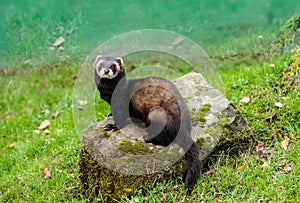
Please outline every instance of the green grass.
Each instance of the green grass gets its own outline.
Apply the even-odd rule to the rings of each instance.
[[[0,18],[4,20],[0,21],[1,51],[0,63],[2,67],[16,67],[21,68],[25,66],[36,67],[45,64],[57,64],[67,61],[84,61],[87,55],[99,45],[117,35],[134,30],[145,29],[162,29],[176,32],[186,36],[198,43],[207,51],[210,56],[221,58],[241,54],[247,55],[255,51],[261,53],[265,50],[257,49],[257,35],[263,35],[265,44],[274,38],[277,32],[278,26],[284,22],[300,8],[297,0],[289,0],[289,2],[270,0],[258,1],[254,3],[248,0],[233,1],[229,0],[209,1],[210,0],[175,1],[168,3],[161,1],[149,2],[136,0],[129,3],[121,1],[104,1],[92,0],[83,2],[78,0],[70,1],[50,1],[42,0],[36,1],[22,0],[5,0],[0,3]],[[60,35],[67,40],[63,45],[65,51],[61,54],[57,49],[49,50],[53,43]]]
[[[80,139],[75,130],[72,119],[71,101],[74,78],[81,65],[71,64],[66,64],[58,68],[45,67],[40,71],[14,75],[1,78],[1,115],[0,124],[1,128],[0,159],[0,199],[5,202],[34,201],[40,202],[51,201],[85,202],[78,192],[78,170],[77,162],[80,145]],[[270,68],[268,62],[261,66],[242,67],[238,70],[229,70],[221,73],[228,98],[233,102],[248,120],[254,132],[255,141],[263,144],[275,153],[265,158],[258,158],[253,145],[249,150],[243,151],[239,150],[237,154],[230,154],[230,150],[213,154],[214,160],[211,166],[216,171],[209,175],[202,175],[191,197],[185,197],[182,185],[178,179],[165,184],[159,184],[155,187],[144,197],[138,190],[135,199],[146,202],[156,202],[165,194],[168,201],[187,199],[188,202],[192,200],[211,201],[216,197],[225,202],[241,201],[246,202],[260,201],[265,202],[272,201],[276,202],[300,200],[297,185],[299,184],[300,142],[290,137],[290,133],[299,138],[299,92],[293,91],[285,95],[281,95],[278,82],[282,71],[287,67],[288,59],[277,61],[270,61],[275,63],[275,69]],[[33,132],[41,122],[46,119],[50,120],[50,135],[38,134]],[[294,148],[286,152],[279,146],[285,135],[289,137]],[[43,180],[43,170],[47,167],[52,168],[52,179]],[[251,101],[247,104],[239,105],[239,100],[246,95],[251,95]],[[102,104],[98,103],[96,108],[100,110],[99,119],[108,112],[108,108],[101,110]],[[277,112],[277,119],[270,123],[264,120],[274,112]],[[285,173],[283,168],[288,163],[294,170],[290,173]],[[280,101],[285,105],[282,109],[273,105],[276,101]],[[262,170],[261,165],[267,161],[269,165],[268,169]],[[61,114],[53,120],[51,114],[57,111]],[[237,169],[246,163],[249,167],[242,171]],[[275,135],[276,130],[282,130],[282,136]],[[14,144],[15,148],[9,148],[10,144]]]
[[[289,56],[273,59],[268,56],[266,47],[279,31],[279,26],[299,8],[296,0],[285,2],[266,0],[255,4],[251,1],[191,1],[184,3],[176,2],[168,4],[161,2],[144,2],[138,1],[128,4],[118,1],[111,2],[99,1],[43,1],[0,1],[0,17],[5,20],[0,22],[1,47],[0,74],[0,202],[88,202],[79,192],[78,173],[79,169],[77,163],[81,142],[73,122],[72,109],[72,95],[76,76],[86,56],[101,43],[116,35],[136,29],[154,28],[174,31],[184,35],[199,43],[208,53],[219,68],[226,95],[239,110],[248,121],[254,133],[254,143],[246,150],[233,147],[227,150],[216,152],[212,154],[209,166],[215,170],[208,175],[202,174],[191,197],[185,196],[180,178],[164,183],[159,183],[144,195],[139,190],[134,197],[129,197],[120,202],[161,202],[164,198],[168,202],[187,201],[212,202],[216,197],[225,202],[299,202],[300,166],[300,120],[300,92],[293,91],[283,94],[280,88],[281,73],[288,67]],[[96,116],[99,121],[109,112],[108,105],[101,101],[96,94]],[[59,35],[65,37],[64,52],[48,49]],[[43,120],[50,120],[49,135],[34,132]],[[255,149],[256,143],[263,143],[270,151],[270,155],[263,157],[258,156]],[[289,137],[291,149],[285,152],[279,145],[285,137]],[[172,67],[180,75],[190,70],[167,62],[166,67]],[[52,169],[52,178],[44,180],[43,170],[47,167]],[[247,95],[251,97],[249,104],[240,104],[240,99]],[[271,123],[265,120],[275,112],[277,116]],[[289,164],[293,168],[292,172],[286,173],[283,167]],[[280,101],[284,106],[280,109],[273,104]],[[269,166],[263,170],[260,166],[266,161]],[[61,113],[57,118],[51,118],[54,112]],[[258,34],[264,36],[263,42],[257,39]],[[269,63],[274,63],[276,68],[270,68]],[[248,168],[239,170],[246,163]],[[76,30],[70,34],[66,33],[71,29]],[[145,61],[137,65],[146,65]]]

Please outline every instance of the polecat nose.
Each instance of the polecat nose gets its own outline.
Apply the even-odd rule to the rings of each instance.
[[[104,70],[104,73],[107,74],[109,73],[109,70],[105,69],[107,70]]]

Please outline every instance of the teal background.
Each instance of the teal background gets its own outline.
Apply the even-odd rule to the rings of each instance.
[[[223,55],[227,53],[243,51],[251,43],[231,45],[233,39],[256,40],[258,35],[265,34],[270,38],[274,38],[278,32],[280,26],[295,13],[300,11],[300,4],[298,0],[261,0],[216,0],[162,1],[155,0],[149,1],[107,1],[91,0],[81,1],[77,0],[69,1],[55,0],[51,1],[47,0],[32,1],[26,0],[5,0],[0,2],[0,16],[1,22],[0,26],[1,44],[1,67],[20,67],[23,61],[30,60],[31,65],[51,64],[61,60],[68,61],[83,61],[88,53],[95,49],[100,43],[122,33],[140,29],[163,29],[176,32],[190,38],[199,44],[212,56]],[[48,50],[58,36],[63,36],[66,40],[64,46],[66,56],[63,60],[59,53]],[[67,34],[71,29],[75,30],[71,34]]]

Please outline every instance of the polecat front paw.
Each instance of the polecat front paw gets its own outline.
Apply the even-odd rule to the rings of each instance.
[[[104,128],[105,131],[115,131],[119,130],[119,129],[116,124],[106,124]]]

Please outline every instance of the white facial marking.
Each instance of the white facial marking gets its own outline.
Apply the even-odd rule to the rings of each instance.
[[[97,73],[101,78],[105,78],[112,79],[118,75],[120,71],[120,67],[118,63],[116,62],[112,62],[115,66],[115,74],[112,69],[108,68],[100,68],[100,64],[104,62],[103,61],[101,58],[100,60],[96,62],[95,66]]]
[[[101,69],[99,73],[97,74],[101,77],[103,77],[105,75],[104,70],[105,69]]]

